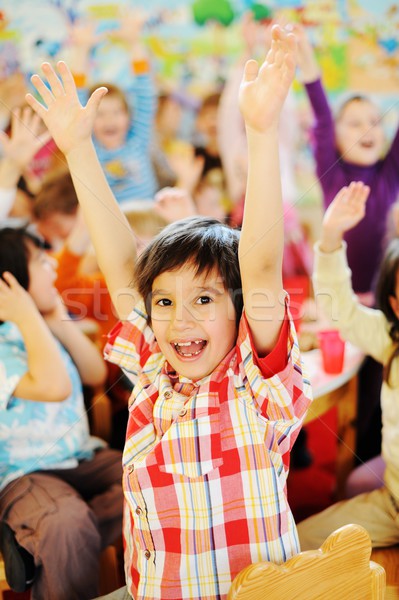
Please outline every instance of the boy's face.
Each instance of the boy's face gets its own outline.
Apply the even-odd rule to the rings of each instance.
[[[68,237],[76,223],[77,213],[71,214],[56,212],[46,217],[42,218],[36,222],[37,230],[44,238],[47,241],[51,244],[56,246],[59,241],[63,241]]]
[[[93,130],[94,135],[98,142],[106,148],[110,150],[118,148],[125,143],[127,134],[129,129],[130,120],[130,116],[122,100],[118,96],[112,95],[110,96],[105,96],[101,101],[95,120]]]
[[[372,103],[366,100],[349,102],[344,108],[342,113],[336,123],[336,141],[338,150],[345,161],[351,163],[363,166],[368,166],[376,163],[381,157],[384,145],[384,133],[379,112],[376,106]]]
[[[235,309],[229,293],[225,289],[217,271],[213,271],[208,274],[195,275],[195,270],[191,265],[187,264],[178,269],[165,272],[155,278],[152,288],[151,313],[152,327],[157,341],[166,359],[177,373],[194,381],[198,380],[210,374],[235,345],[237,334]]]

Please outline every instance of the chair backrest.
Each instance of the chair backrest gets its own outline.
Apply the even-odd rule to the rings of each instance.
[[[384,568],[370,560],[371,550],[371,540],[366,530],[359,525],[349,524],[335,531],[326,540],[320,549],[302,552],[281,565],[265,562],[250,565],[241,571],[234,580],[228,595],[228,600],[300,600],[371,600],[384,598],[386,582]]]

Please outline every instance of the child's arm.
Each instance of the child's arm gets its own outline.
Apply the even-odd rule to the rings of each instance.
[[[29,293],[20,285],[12,274],[5,272],[3,276],[4,280],[0,278],[0,320],[14,322],[20,331],[24,341],[27,355],[28,370],[22,377],[13,391],[13,395],[29,400],[47,402],[60,402],[67,398],[71,391],[71,383],[59,349],[50,331],[36,307]]]
[[[300,73],[300,78],[303,84],[308,84],[314,82],[321,78],[321,74],[320,70],[313,47],[303,26],[297,23],[293,25],[293,30],[297,38],[298,48],[297,63]]]
[[[37,152],[50,138],[49,132],[40,133],[41,121],[39,117],[28,107],[22,109],[15,109],[12,114],[11,127],[11,134],[9,138],[5,132],[0,132],[0,142],[2,146],[3,156],[0,162],[0,190],[9,192],[10,203],[15,197],[16,187],[19,179],[26,169]],[[3,217],[8,216],[5,213]]]
[[[279,160],[278,135],[279,115],[294,76],[295,68],[296,43],[295,36],[286,32],[278,26],[272,28],[272,44],[265,61],[259,70],[256,61],[247,61],[239,96],[240,108],[245,121],[248,143],[248,176],[243,225],[239,249],[239,258],[243,289],[244,306],[258,354],[266,353],[275,345],[285,313],[282,283],[282,263],[284,236],[283,231],[283,215]]]
[[[126,46],[133,76],[127,85],[123,88],[127,96],[132,116],[131,123],[131,130],[135,138],[139,140],[142,145],[148,147],[151,141],[156,107],[156,92],[151,73],[151,67],[147,51],[142,40],[142,31],[145,20],[145,14],[136,10],[122,11],[120,24],[119,28],[110,33],[110,38],[123,42]]]
[[[126,318],[134,306],[137,300],[131,288],[136,258],[136,248],[134,236],[125,217],[117,203],[109,186],[95,152],[91,137],[93,124],[99,103],[106,92],[105,88],[97,88],[84,108],[79,102],[73,77],[65,63],[61,62],[57,64],[61,82],[48,62],[41,67],[50,86],[50,90],[38,75],[32,76],[32,82],[45,103],[41,105],[31,94],[27,94],[27,101],[44,121],[57,145],[66,157],[71,174],[96,253],[99,266],[105,277],[116,311],[121,319]]]
[[[337,171],[341,171],[335,140],[335,126],[333,117],[321,79],[321,74],[312,45],[307,35],[305,28],[296,23],[293,29],[298,41],[298,64],[301,74],[301,78],[305,86],[305,90],[309,99],[315,120],[313,129],[314,137],[314,152],[317,174],[326,196],[331,200],[330,188],[337,190]]]
[[[76,366],[83,384],[95,386],[103,383],[106,376],[106,369],[104,361],[99,350],[79,328],[77,324],[69,318],[60,300],[56,307],[52,312],[45,315],[45,320],[51,331],[59,340],[70,355]]]
[[[390,326],[382,311],[369,308],[360,304],[351,286],[351,273],[346,260],[345,244],[342,243],[344,233],[358,224],[364,216],[366,203],[370,189],[361,182],[355,182],[340,190],[333,200],[326,212],[323,221],[321,239],[315,246],[315,253],[313,281],[317,305],[334,328],[338,328],[342,336],[381,363],[386,361],[392,349],[392,341],[389,335]]]

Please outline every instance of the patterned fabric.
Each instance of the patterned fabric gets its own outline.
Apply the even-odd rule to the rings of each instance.
[[[130,414],[123,460],[124,468],[125,517],[124,526],[126,576],[128,588],[135,599],[225,599],[234,576],[248,564],[263,560],[281,563],[299,551],[296,528],[286,497],[289,454],[311,399],[310,384],[304,376],[294,327],[289,319],[285,320],[276,348],[265,358],[256,357],[245,315],[241,320],[237,344],[210,376],[194,383],[171,372],[147,323],[145,313],[139,306],[124,325],[118,324],[111,333],[106,351],[107,359],[122,366],[135,384],[129,409]]]
[[[19,398],[13,395],[15,388],[22,377],[28,371],[26,350],[20,331],[14,324],[7,322],[0,325],[0,489],[4,488],[7,484],[25,474],[39,470],[76,467],[79,459],[92,458],[93,450],[105,446],[102,441],[89,435],[88,423],[83,401],[82,388],[78,372],[69,355],[60,344],[59,347],[71,378],[73,392],[64,402],[39,402]]]

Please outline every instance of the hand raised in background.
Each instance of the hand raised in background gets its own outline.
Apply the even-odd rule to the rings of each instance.
[[[159,191],[155,196],[155,211],[169,223],[188,217],[197,215],[194,202],[190,194],[186,190],[175,187],[166,187]]]
[[[325,252],[331,252],[337,249],[341,244],[344,233],[353,228],[363,219],[366,209],[366,203],[370,192],[370,188],[362,182],[351,182],[350,186],[341,188],[326,211],[323,219],[321,241],[321,250]]]
[[[23,109],[17,108],[12,112],[11,129],[11,135],[9,136],[3,131],[0,132],[0,140],[3,150],[3,156],[13,162],[19,169],[21,173],[29,164],[39,149],[51,139],[49,131],[43,129],[43,124],[39,115],[34,113],[28,106]]]

